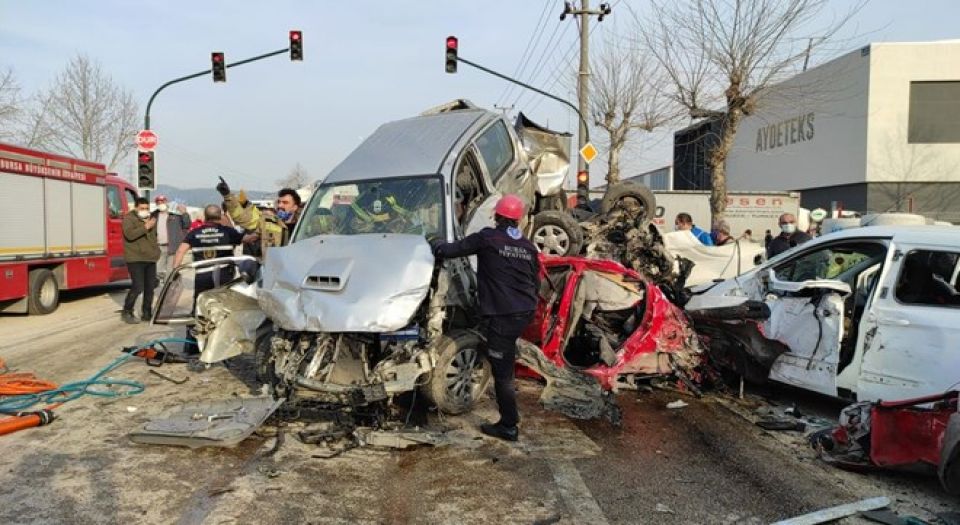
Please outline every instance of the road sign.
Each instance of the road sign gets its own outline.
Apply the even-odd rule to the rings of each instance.
[[[597,149],[592,144],[588,142],[579,150],[579,155],[583,158],[585,162],[590,163],[597,157],[599,153]]]
[[[136,137],[136,143],[139,151],[154,151],[158,143],[158,136],[151,130],[141,130]]]

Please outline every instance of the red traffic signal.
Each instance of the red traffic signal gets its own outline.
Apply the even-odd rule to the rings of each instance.
[[[454,36],[448,36],[446,40],[445,63],[445,69],[447,73],[457,73],[457,68],[458,44],[458,39]]]
[[[589,176],[588,172],[584,171],[579,171],[577,174],[577,187],[588,187],[589,183]]]
[[[137,188],[143,190],[155,190],[155,170],[154,166],[155,158],[155,152],[150,152],[142,151],[138,153],[138,167]]]
[[[226,82],[226,66],[224,53],[220,52],[211,52],[212,73],[214,82]]]
[[[303,51],[302,32],[298,30],[291,30],[289,33],[289,41],[290,59],[293,61],[303,61]]]

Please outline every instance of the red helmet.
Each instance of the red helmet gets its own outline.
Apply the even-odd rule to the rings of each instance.
[[[495,214],[506,218],[518,221],[523,217],[524,211],[524,203],[519,197],[513,194],[506,194],[500,198],[495,207]]]
[[[166,196],[161,194],[159,194],[155,197],[154,202],[158,204],[162,202],[167,202],[167,200],[168,200]]]

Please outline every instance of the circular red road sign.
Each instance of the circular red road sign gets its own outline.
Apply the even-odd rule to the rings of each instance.
[[[158,136],[151,130],[140,130],[136,137],[136,143],[139,150],[144,151],[153,151],[156,147],[158,143]]]

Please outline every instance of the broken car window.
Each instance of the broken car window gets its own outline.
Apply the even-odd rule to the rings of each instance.
[[[903,262],[896,286],[896,297],[899,302],[906,304],[960,306],[960,295],[957,290],[958,281],[954,278],[956,272],[958,259],[960,254],[952,252],[925,250],[917,250],[909,252]]]
[[[512,142],[509,133],[501,120],[488,129],[476,140],[476,144],[487,167],[491,180],[495,184],[503,175],[507,167],[513,159],[514,153]]]
[[[441,184],[440,176],[423,176],[365,181],[337,184],[323,184],[317,190],[317,194],[311,199],[294,242],[320,235],[352,235],[370,233],[416,234],[430,236],[442,233],[443,215]]]
[[[839,280],[847,283],[854,287],[856,275],[870,266],[882,260],[886,252],[886,247],[881,244],[859,242],[861,243],[837,244],[826,246],[792,259],[776,267],[775,271],[778,279],[790,282],[801,282],[809,280]]]

